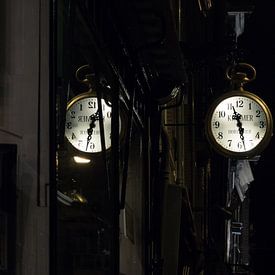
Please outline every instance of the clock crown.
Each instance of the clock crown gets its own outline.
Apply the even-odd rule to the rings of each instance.
[[[246,63],[240,63],[236,64],[232,65],[234,66],[229,66],[226,71],[226,75],[227,79],[231,81],[231,83],[232,89],[237,90],[243,91],[243,86],[245,83],[253,81],[256,77],[256,72],[255,68],[251,65]],[[251,77],[248,77],[248,72],[246,72],[240,71],[244,69],[245,69],[252,73]]]
[[[88,86],[90,92],[96,87],[92,87],[95,86],[96,81],[95,77],[95,73],[91,72],[89,63],[88,65],[84,65],[78,68],[75,74],[76,79],[81,83],[82,83]]]
[[[231,81],[231,85],[234,90],[243,90],[243,85],[248,82],[249,82],[249,78],[248,78],[246,73],[236,72],[232,77]]]

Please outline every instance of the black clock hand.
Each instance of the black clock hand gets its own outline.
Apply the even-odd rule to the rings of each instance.
[[[90,116],[90,120],[91,120],[89,125],[89,129],[87,129],[88,136],[87,139],[86,152],[88,148],[88,146],[92,137],[93,132],[93,128],[94,129],[96,125],[95,126],[95,121],[99,119],[99,110],[97,110],[96,113],[95,113]]]
[[[90,128],[87,130],[88,134],[87,140],[86,151],[87,151],[89,143],[92,137],[93,129],[94,128]]]
[[[246,148],[245,147],[245,143],[243,134],[244,132],[244,128],[242,127],[239,128],[240,137],[242,141],[244,147],[244,151]]]
[[[236,119],[237,120],[237,124],[240,136],[241,139],[243,144],[245,150],[245,143],[243,133],[244,135],[244,128],[242,126],[242,122],[240,121],[241,117],[241,115],[240,114],[236,112],[235,108],[233,106],[233,110],[234,116],[233,114],[232,119]]]

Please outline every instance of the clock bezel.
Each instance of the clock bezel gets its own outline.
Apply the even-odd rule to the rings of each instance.
[[[273,120],[271,112],[269,108],[265,102],[257,95],[253,93],[243,90],[234,90],[224,94],[220,96],[215,100],[213,102],[210,106],[207,112],[206,117],[206,136],[210,144],[215,151],[226,157],[237,159],[248,159],[260,154],[267,146],[272,138],[273,132]],[[246,97],[254,101],[261,106],[266,116],[266,132],[263,138],[253,149],[243,152],[236,152],[228,150],[219,144],[214,136],[212,132],[212,128],[211,121],[213,113],[217,106],[223,101],[231,97],[236,97],[234,96],[239,96]]]

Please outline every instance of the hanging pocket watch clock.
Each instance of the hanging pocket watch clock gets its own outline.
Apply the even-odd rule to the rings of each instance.
[[[105,98],[101,98],[100,103],[98,100],[97,94],[91,87],[90,79],[86,78],[81,81],[78,76],[80,70],[87,68],[88,65],[84,65],[77,70],[76,74],[76,78],[81,82],[89,85],[89,90],[73,98],[68,102],[67,107],[65,129],[65,136],[71,145],[80,152],[96,154],[102,152],[102,147],[101,132],[104,132],[104,137],[105,149],[109,150],[111,146],[111,127],[112,107],[110,102]],[[119,120],[119,131],[121,137],[122,135],[122,120],[120,115]],[[100,108],[102,113],[103,129],[100,129]]]
[[[253,93],[244,90],[242,85],[255,79],[256,75],[256,70],[250,65],[246,63],[240,63],[233,67],[229,67],[226,72],[227,79],[232,81],[233,87],[232,91],[225,93],[214,101],[207,112],[206,119],[206,135],[209,142],[217,152],[227,157],[239,159],[245,159],[253,157],[261,153],[266,148],[269,143],[273,133],[273,122],[272,115],[266,103],[260,97]],[[252,72],[252,77],[248,78],[246,73],[237,70],[237,68],[248,69]]]

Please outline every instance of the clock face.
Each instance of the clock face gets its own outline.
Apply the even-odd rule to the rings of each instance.
[[[251,156],[259,152],[258,150],[262,149],[270,139],[272,132],[272,119],[270,111],[264,102],[254,94],[247,92],[241,92],[233,94],[224,97],[215,103],[208,116],[208,135],[211,143],[221,152],[228,155],[240,157],[244,157]]]
[[[102,151],[100,132],[99,120],[98,107],[98,101],[96,97],[91,95],[87,96],[81,97],[79,99],[72,102],[68,104],[66,116],[65,135],[69,142],[77,149],[83,152],[90,153],[97,153]],[[103,123],[104,127],[105,145],[107,151],[111,146],[111,117],[112,111],[110,106],[106,104],[105,100],[103,98],[101,101],[102,107]]]

